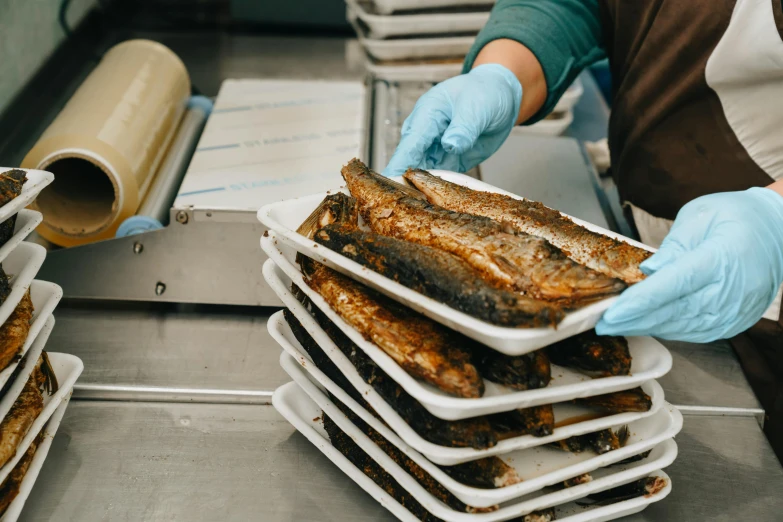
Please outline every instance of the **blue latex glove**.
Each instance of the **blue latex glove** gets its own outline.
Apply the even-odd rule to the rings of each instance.
[[[402,126],[400,143],[383,174],[387,176],[402,175],[407,168],[442,169],[464,172],[474,167],[497,151],[512,130],[518,116],[522,97],[522,88],[520,82],[510,70],[499,64],[485,64],[476,67],[468,73],[447,80],[434,86],[418,100],[412,112]]]
[[[771,304],[783,280],[783,197],[770,189],[752,188],[743,192],[721,193],[700,197],[684,206],[658,252],[643,263],[640,269],[650,277],[626,290],[606,313],[596,327],[598,335],[651,335],[666,339],[700,342],[707,342],[735,336],[755,324]]]

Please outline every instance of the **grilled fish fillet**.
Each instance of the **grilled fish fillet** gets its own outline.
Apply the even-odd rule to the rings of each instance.
[[[476,343],[472,350],[474,355],[473,361],[479,372],[486,379],[519,390],[524,390],[542,388],[547,386],[551,379],[551,369],[549,360],[544,352],[540,350],[517,356],[510,356]]]
[[[498,438],[486,417],[478,417],[457,421],[447,421],[434,416],[384,372],[335,325],[315,307],[306,305],[316,318],[322,328],[354,366],[359,374],[420,436],[432,443],[449,447],[471,447],[477,449],[485,449],[496,446]],[[363,398],[348,381],[291,313],[286,310],[286,319],[297,339],[312,357],[316,365],[320,369],[361,404],[372,411]]]
[[[301,254],[297,257],[306,283],[323,297],[326,302],[337,314],[366,339],[379,347],[410,374],[435,386],[443,392],[460,397],[475,398],[482,396],[484,391],[484,382],[471,362],[469,346],[476,343],[440,325],[378,293]],[[346,196],[327,197],[298,229],[299,233],[311,238],[316,231],[315,227],[326,224],[330,221],[349,222],[353,217],[340,200]]]
[[[43,441],[44,435],[43,430],[33,441],[25,453],[0,486],[0,517],[3,515],[9,506],[18,495],[21,483],[25,476],[34,457],[39,445]]]
[[[630,412],[642,412],[649,411],[652,406],[652,399],[639,387],[630,390],[577,399],[573,402],[580,405],[596,408],[604,411],[613,413]]]
[[[507,487],[523,481],[518,475],[516,470],[497,457],[488,457],[451,466],[443,466],[441,467],[449,476],[458,481],[473,487],[485,489],[491,489]]]
[[[573,368],[602,376],[629,375],[632,361],[627,340],[623,337],[599,336],[592,330],[566,339],[549,346],[545,350],[551,361],[558,365]]]
[[[341,171],[351,193],[359,201],[359,210],[366,223],[377,233],[437,248],[461,257],[493,284],[520,291],[535,298],[564,303],[568,306],[578,306],[622,291],[626,287],[622,281],[607,277],[572,261],[545,240],[519,231],[510,226],[485,217],[451,211],[429,203],[421,196],[416,196],[414,190],[393,182],[370,170],[358,160],[354,159]]]
[[[422,170],[408,170],[404,177],[424,194],[430,202],[453,211],[483,216],[507,223],[522,231],[545,239],[575,261],[605,275],[631,284],[641,281],[646,276],[639,270],[639,264],[653,254],[651,252],[591,231],[555,210],[537,202],[517,199],[505,195],[473,190],[450,182]]]
[[[315,234],[315,241],[382,275],[394,280],[407,287],[458,310],[490,323],[508,327],[535,327],[556,325],[565,315],[559,306],[544,301],[533,299],[505,289],[495,287],[479,277],[474,268],[457,256],[435,248],[349,227],[334,224],[323,228]]]
[[[552,434],[555,428],[555,422],[553,409],[552,404],[522,409],[518,409],[506,412],[489,415],[489,420],[497,435],[500,441],[501,440],[530,434],[537,437],[544,437]]]
[[[566,451],[574,453],[579,453],[590,450],[600,455],[620,448],[626,445],[629,437],[628,426],[624,426],[616,432],[609,429],[572,437],[552,443],[552,445]]]
[[[25,171],[18,169],[13,169],[0,174],[0,205],[1,207],[21,194],[22,188],[27,179]]]
[[[618,502],[641,496],[649,497],[656,494],[666,487],[668,481],[661,477],[653,476],[649,476],[621,486],[589,495],[587,499],[595,501],[593,505],[604,505]]]
[[[0,424],[0,468],[15,456],[18,446],[24,438],[35,420],[43,409],[43,396],[37,385],[35,371],[34,371],[7,415]]]
[[[0,328],[0,371],[9,366],[18,356],[26,341],[29,332],[33,311],[33,305],[31,299],[29,290],[28,290],[12,314]]]

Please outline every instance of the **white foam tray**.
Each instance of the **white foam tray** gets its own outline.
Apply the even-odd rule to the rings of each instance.
[[[20,485],[18,494],[8,507],[0,521],[1,522],[15,522],[18,518],[42,468],[62,419],[70,399],[70,392],[62,401],[50,418],[44,429],[44,436],[43,440],[39,445],[24,477]]]
[[[371,13],[366,9],[367,5],[354,0],[345,0],[348,7],[368,28],[370,38],[386,38],[392,36],[455,33],[477,33],[485,24],[489,18],[489,9],[474,12],[442,13],[418,13],[394,15],[387,15]]]
[[[493,448],[483,449],[446,447],[428,441],[410,427],[386,401],[368,384],[363,380],[346,356],[337,348],[304,309],[300,307],[293,312],[297,317],[302,316],[301,324],[317,340],[323,342],[321,346],[327,355],[376,412],[400,437],[404,442],[433,462],[442,465],[453,465],[485,457],[504,454],[517,450],[529,448],[575,436],[629,423],[656,413],[664,401],[664,393],[657,381],[648,381],[642,388],[651,396],[653,404],[650,411],[622,413],[565,425],[556,429],[552,435],[546,437],[520,436],[501,441]],[[377,419],[352,399],[347,393],[316,367],[294,336],[284,318],[281,311],[271,317],[267,323],[270,334],[317,382],[349,407],[367,422],[374,423]],[[555,421],[560,422],[582,418],[593,411],[566,403],[554,404]]]
[[[431,9],[455,7],[466,6],[476,6],[480,5],[489,7],[495,3],[495,0],[372,0],[376,10],[381,14],[390,14],[398,11],[422,9]]]
[[[28,289],[43,263],[46,256],[46,249],[42,246],[27,242],[22,242],[10,253],[2,263],[5,273],[10,277],[11,291],[8,297],[0,306],[0,324],[4,323],[15,309]]]
[[[485,380],[485,392],[483,397],[469,399],[450,396],[430,384],[416,379],[407,372],[378,346],[367,340],[328,306],[321,296],[304,282],[298,268],[288,262],[278,254],[274,256],[271,249],[266,252],[270,255],[262,270],[265,279],[276,294],[293,311],[297,311],[294,297],[289,294],[291,281],[301,289],[320,310],[332,321],[383,370],[434,415],[444,419],[455,420],[540,405],[554,403],[630,389],[666,374],[672,367],[672,356],[665,347],[651,337],[633,337],[628,339],[632,362],[631,375],[593,378],[574,370],[552,365],[552,382],[545,388],[519,391]],[[317,342],[322,346],[329,340],[322,330]],[[305,322],[309,316],[299,319]]]
[[[449,522],[499,522],[522,516],[533,511],[561,505],[582,498],[587,495],[619,486],[648,475],[658,475],[668,479],[666,475],[656,470],[671,463],[677,455],[677,444],[670,439],[655,447],[647,459],[626,465],[595,470],[592,482],[549,493],[541,491],[528,495],[489,513],[473,514],[458,512],[449,508],[426,491],[404,470],[395,463],[362,433],[355,441],[404,487],[426,509],[436,516]],[[273,397],[273,405],[289,422],[346,474],[401,520],[417,520],[357,468],[330,443],[321,423],[322,409],[295,383],[288,383],[277,389]],[[558,521],[564,520],[584,522],[591,520],[610,520],[606,516],[616,512],[620,516],[631,513],[630,509],[640,510],[645,505],[663,498],[670,492],[670,484],[658,494],[650,498],[642,497],[605,507],[601,511],[582,508],[573,511],[571,506],[563,506]],[[588,513],[595,513],[595,518],[563,518],[577,513],[582,517]]]
[[[376,62],[369,58],[366,60],[366,69],[375,79],[390,82],[440,82],[461,74],[462,68],[462,63],[433,63],[387,64]]]
[[[584,92],[584,88],[581,81],[578,77],[568,88],[563,94],[556,105],[554,111],[562,111],[562,112],[571,110],[580,100]]]
[[[425,296],[373,271],[297,233],[297,229],[305,218],[319,205],[327,194],[321,193],[264,205],[257,213],[259,221],[271,230],[269,237],[262,238],[261,245],[267,254],[278,261],[288,260],[290,266],[295,258],[295,249],[320,262],[381,292],[415,310],[445,325],[504,353],[511,355],[527,353],[593,328],[605,310],[616,301],[616,297],[604,299],[569,313],[556,328],[514,328],[497,326],[478,319]],[[480,191],[495,192],[522,199],[521,197],[462,174],[437,170],[431,172],[451,182]],[[571,218],[575,222],[591,230],[651,251],[652,249],[636,241],[576,218]],[[345,187],[338,187],[328,193],[341,192],[349,193]],[[286,249],[282,243],[292,247]],[[393,178],[399,182],[402,178]]]
[[[51,315],[43,319],[43,324],[37,336],[34,337],[28,352],[29,356],[16,378],[0,401],[0,419],[3,419],[7,415],[17,398],[20,394],[36,365],[37,361],[47,342],[55,323],[55,318]],[[4,380],[3,386],[14,371],[8,368],[3,371]],[[13,365],[15,370],[19,363]]]
[[[41,191],[54,180],[54,175],[45,171],[30,169],[18,169],[26,171],[27,180],[24,184],[20,195],[0,208],[0,223],[17,213],[33,202]],[[0,167],[0,173],[13,169],[9,167]]]
[[[42,214],[36,211],[27,209],[19,210],[15,226],[14,234],[0,249],[0,263],[25,239],[29,236],[42,221]]]
[[[467,504],[476,507],[488,507],[506,502],[537,491],[547,486],[558,484],[567,479],[605,467],[648,450],[665,440],[673,438],[681,429],[682,417],[678,410],[667,404],[654,415],[628,424],[632,436],[625,447],[599,455],[589,451],[577,454],[546,446],[542,446],[515,451],[498,457],[516,470],[523,482],[509,486],[493,489],[485,489],[469,486],[452,478],[439,467],[404,443],[395,433],[378,422],[373,423],[382,435],[432,476],[455,496]],[[377,461],[384,453],[367,438],[362,439],[363,433],[334,405],[329,397],[312,382],[290,355],[281,352],[281,363],[310,398],[365,450]],[[370,444],[359,443],[360,439]]]
[[[12,363],[0,372],[0,388],[2,388],[13,373],[21,361],[21,357],[25,355],[37,339],[44,336],[48,337],[55,320],[50,316],[63,296],[62,288],[53,283],[35,280],[31,285],[31,297],[34,308],[32,320],[26,341],[22,348],[20,359]],[[0,419],[5,415],[0,407]],[[52,319],[49,325],[50,318]]]
[[[44,408],[41,414],[37,417],[24,438],[17,448],[16,455],[0,469],[0,483],[5,480],[10,472],[16,465],[32,442],[64,399],[70,396],[75,382],[83,370],[83,362],[77,357],[69,354],[55,353],[47,353],[59,383],[59,389],[53,396],[43,393]]]

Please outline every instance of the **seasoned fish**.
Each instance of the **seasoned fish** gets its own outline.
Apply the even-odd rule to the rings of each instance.
[[[566,488],[572,487],[588,483],[593,480],[592,476],[588,473],[587,473],[568,479],[563,482],[563,486]]]
[[[592,330],[556,343],[546,348],[546,352],[552,362],[558,365],[577,369],[602,376],[629,375],[631,368],[631,357],[627,340],[623,337],[599,336]]]
[[[488,457],[451,466],[441,466],[441,469],[454,479],[467,485],[478,488],[487,489],[493,489],[507,487],[522,481],[516,472],[516,470],[497,457]]]
[[[338,401],[336,403],[346,415],[350,421],[354,424],[397,464],[407,472],[425,489],[439,500],[455,510],[468,513],[477,513],[494,511],[498,507],[482,508],[476,508],[468,505],[459,500],[434,478],[395,446]],[[324,426],[331,439],[335,429],[340,430],[324,413]]]
[[[630,412],[642,412],[649,411],[652,406],[652,399],[639,387],[630,390],[577,399],[573,402],[580,405],[599,409],[604,411],[613,413]]]
[[[545,509],[533,512],[518,519],[514,519],[515,521],[524,522],[552,522],[556,520],[556,513],[554,507],[550,507]]]
[[[36,370],[25,385],[21,393],[0,425],[0,468],[15,456],[18,446],[24,438],[35,420],[43,409],[43,397],[37,383]]]
[[[656,494],[666,487],[668,481],[662,477],[651,476],[607,490],[591,494],[586,498],[594,502],[590,503],[584,502],[579,505],[606,505],[622,501],[641,496],[650,497]]]
[[[24,455],[19,461],[6,478],[0,485],[0,518],[3,515],[11,503],[18,495],[21,483],[27,472],[40,443],[44,440],[43,430],[33,441],[26,451]]]
[[[431,514],[389,474],[357,445],[355,441],[341,430],[328,416],[323,414],[323,424],[333,446],[350,460],[352,464],[363,472],[387,493],[419,519],[425,522],[443,522]]]
[[[488,282],[523,292],[532,297],[576,306],[621,292],[626,287],[622,281],[607,277],[572,261],[545,240],[519,231],[510,226],[485,217],[450,211],[427,202],[423,197],[416,197],[413,189],[395,183],[372,171],[355,159],[342,169],[342,174],[352,195],[358,200],[360,212],[365,221],[377,233],[437,248],[461,257],[478,271]]]
[[[321,229],[315,234],[314,241],[334,250],[368,268],[422,294],[484,321],[501,326],[512,327],[534,327],[555,325],[563,318],[564,312],[554,304],[530,298],[502,288],[497,288],[478,276],[474,268],[457,256],[439,249],[345,226],[334,224]]]
[[[20,352],[26,341],[29,332],[33,311],[33,305],[31,299],[29,290],[28,290],[14,311],[2,326],[0,326],[0,371],[9,366],[14,360],[18,358]]]
[[[519,390],[524,390],[542,388],[547,386],[551,379],[551,371],[549,360],[543,351],[536,351],[518,356],[509,356],[483,346],[477,343],[473,348],[473,361],[482,376],[491,381]]]
[[[584,451],[590,450],[600,455],[623,447],[627,442],[629,436],[628,427],[624,426],[616,433],[610,429],[603,430],[573,437],[552,443],[552,445],[566,451],[574,453],[580,453]]]
[[[0,263],[0,305],[5,302],[12,290],[9,279],[2,266]]]
[[[18,169],[13,169],[0,174],[0,205],[1,207],[21,194],[22,188],[27,179],[25,171]]]
[[[426,440],[435,444],[451,447],[471,447],[477,449],[485,449],[496,446],[498,439],[486,417],[479,417],[456,421],[447,421],[434,416],[384,372],[335,325],[319,310],[310,304],[297,288],[292,292],[303,301],[327,334],[355,367],[360,376],[396,411],[410,427]],[[297,339],[312,357],[316,365],[328,376],[356,399],[372,412],[372,410],[363,398],[326,356],[323,351],[289,311],[285,316]],[[325,359],[330,364],[322,364]]]
[[[408,170],[404,177],[424,194],[430,202],[453,211],[482,216],[510,224],[519,230],[545,239],[575,261],[609,277],[619,279],[630,285],[645,278],[638,265],[653,254],[651,252],[591,231],[555,210],[533,201],[516,199],[505,195],[474,190],[454,184],[422,170]]]
[[[471,353],[468,347],[474,342],[440,325],[380,294],[305,256],[299,256],[298,260],[306,283],[323,297],[329,306],[344,320],[365,338],[379,347],[410,374],[435,386],[443,392],[459,397],[472,398],[482,397],[485,384],[470,360]],[[314,232],[313,223],[324,224],[334,217],[330,205],[335,201],[328,198],[311,215],[299,229],[300,233],[307,236]]]
[[[529,434],[538,437],[544,437],[552,434],[555,428],[555,421],[552,405],[545,405],[534,407],[514,410],[490,415],[489,420],[497,435],[500,440],[516,437]]]

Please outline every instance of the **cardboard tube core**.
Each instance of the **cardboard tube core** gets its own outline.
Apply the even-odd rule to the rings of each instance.
[[[50,226],[67,235],[89,235],[97,233],[110,226],[114,220],[117,209],[115,204],[118,191],[109,175],[99,166],[83,158],[77,157],[67,157],[58,159],[40,168],[53,172],[55,177],[54,182],[39,195],[36,202],[39,210],[46,215]]]

